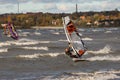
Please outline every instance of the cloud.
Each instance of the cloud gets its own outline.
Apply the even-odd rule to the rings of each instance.
[[[0,0],[0,4],[15,4],[19,2],[19,3],[23,3],[30,2],[30,0]]]

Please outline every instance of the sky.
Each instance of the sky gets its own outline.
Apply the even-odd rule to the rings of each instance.
[[[45,12],[54,13],[72,13],[76,11],[76,3],[78,7],[78,12],[93,11],[104,11],[115,10],[117,8],[119,11],[120,9],[120,0],[0,0],[0,14],[9,13],[16,13],[20,12],[18,13],[34,12],[40,12],[47,13]],[[18,3],[19,5],[19,10],[18,7]]]

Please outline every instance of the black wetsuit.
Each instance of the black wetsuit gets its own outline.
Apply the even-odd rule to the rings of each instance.
[[[72,51],[73,53],[73,49],[69,47],[68,49],[67,47],[68,51],[65,51],[66,54],[72,58],[79,58],[75,55],[73,55]]]

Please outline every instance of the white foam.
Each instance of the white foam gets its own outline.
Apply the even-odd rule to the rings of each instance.
[[[39,54],[33,54],[31,55],[20,55],[17,57],[24,58],[28,58],[32,59],[35,58],[39,58]]]
[[[77,30],[81,31],[85,31],[85,29],[80,29],[80,28]]]
[[[48,55],[52,57],[57,57],[57,56],[65,53],[48,53],[50,54],[45,54]],[[44,56],[45,56],[45,55],[44,55]]]
[[[44,50],[48,51],[48,47],[22,47],[23,49],[27,49],[38,50]]]
[[[93,29],[92,31],[95,32],[99,32],[101,30],[97,29]]]
[[[59,55],[63,54],[61,53],[53,53],[45,54],[35,53],[37,54],[25,55],[20,55],[17,57],[24,58],[29,58],[27,59],[31,58],[29,59],[39,58],[40,56],[44,56],[57,57]]]
[[[27,41],[35,41],[35,40],[24,38],[20,38],[22,39],[17,40],[22,42]]]
[[[5,42],[1,42],[0,45],[0,47],[12,45],[9,43]]]
[[[94,39],[90,38],[86,37],[87,38],[83,38],[83,40],[92,41]]]
[[[66,40],[60,39],[59,41],[67,42],[67,38]]]
[[[40,42],[25,42],[13,41],[15,42],[12,41],[7,42],[11,45],[14,44],[19,46],[24,45],[29,45],[38,44]]]
[[[42,77],[42,80],[119,80],[120,78],[120,76],[116,74],[120,74],[120,73],[119,69],[118,71],[112,70],[110,71],[103,71],[105,72],[100,71],[88,73],[87,71],[86,73],[84,72],[79,71],[81,72],[73,72],[75,73],[71,72],[68,72],[67,74],[67,71],[65,75],[65,73],[61,74],[60,72],[60,74],[56,76],[57,75],[52,76],[48,75],[49,76]]]
[[[52,33],[58,35],[61,33],[57,32]]]
[[[39,41],[39,43],[49,43],[53,41]],[[53,42],[54,42],[54,41]]]
[[[12,44],[20,46],[23,45],[33,45],[41,43],[49,43],[53,41],[39,41],[30,39],[22,38],[16,41],[8,41],[1,43],[0,44],[1,44],[0,47],[5,46],[12,45]]]
[[[20,42],[30,42],[43,43],[50,43],[50,41],[40,41],[29,39],[24,38],[17,40]]]
[[[35,35],[40,35],[42,34],[38,32],[34,32]]]
[[[19,45],[19,46],[22,45],[32,45],[40,43],[38,42],[16,42],[12,44]]]
[[[18,46],[23,45],[29,45],[38,44],[40,42],[35,40],[23,38],[21,39],[20,39],[16,41],[7,41],[4,43],[11,45],[11,44],[20,45]]]
[[[23,32],[18,34],[20,35],[18,36],[26,36],[30,34],[30,32]]]
[[[107,71],[101,72],[101,71],[89,73],[80,73],[82,72],[78,73],[71,73],[71,75],[66,75],[62,76],[64,75],[60,76],[59,80],[60,79],[61,80],[65,80],[63,79],[68,80],[109,80],[120,79],[120,76],[115,74],[120,74],[120,71],[116,71],[112,70],[114,71]],[[77,76],[74,76],[75,75]]]
[[[107,28],[107,30],[118,30],[118,28]]]
[[[108,45],[107,44],[104,48],[97,51],[86,51],[89,53],[98,54],[102,54],[100,53],[105,54],[110,54],[108,53],[112,52],[111,47]]]
[[[8,52],[8,49],[6,48],[2,49],[0,49],[0,53],[7,52]]]
[[[105,61],[103,60],[110,61],[120,61],[120,56],[114,56],[109,55],[105,56],[97,56],[89,58],[87,58],[87,60],[94,61]]]
[[[112,33],[112,31],[107,31],[104,33]]]

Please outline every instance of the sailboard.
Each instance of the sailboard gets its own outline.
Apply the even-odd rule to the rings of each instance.
[[[8,24],[8,28],[10,33],[11,38],[15,39],[16,41],[18,38],[18,34],[15,28],[12,24]]]
[[[75,55],[79,58],[77,58],[72,61],[76,61],[74,62],[79,61],[83,61],[85,60],[81,59],[81,57],[86,51],[86,49],[83,41],[80,35],[77,30],[77,29],[73,23],[70,19],[69,16],[64,17],[62,18],[63,22],[64,29],[67,39],[68,43],[72,44],[71,45],[72,50],[73,48],[74,54]]]

